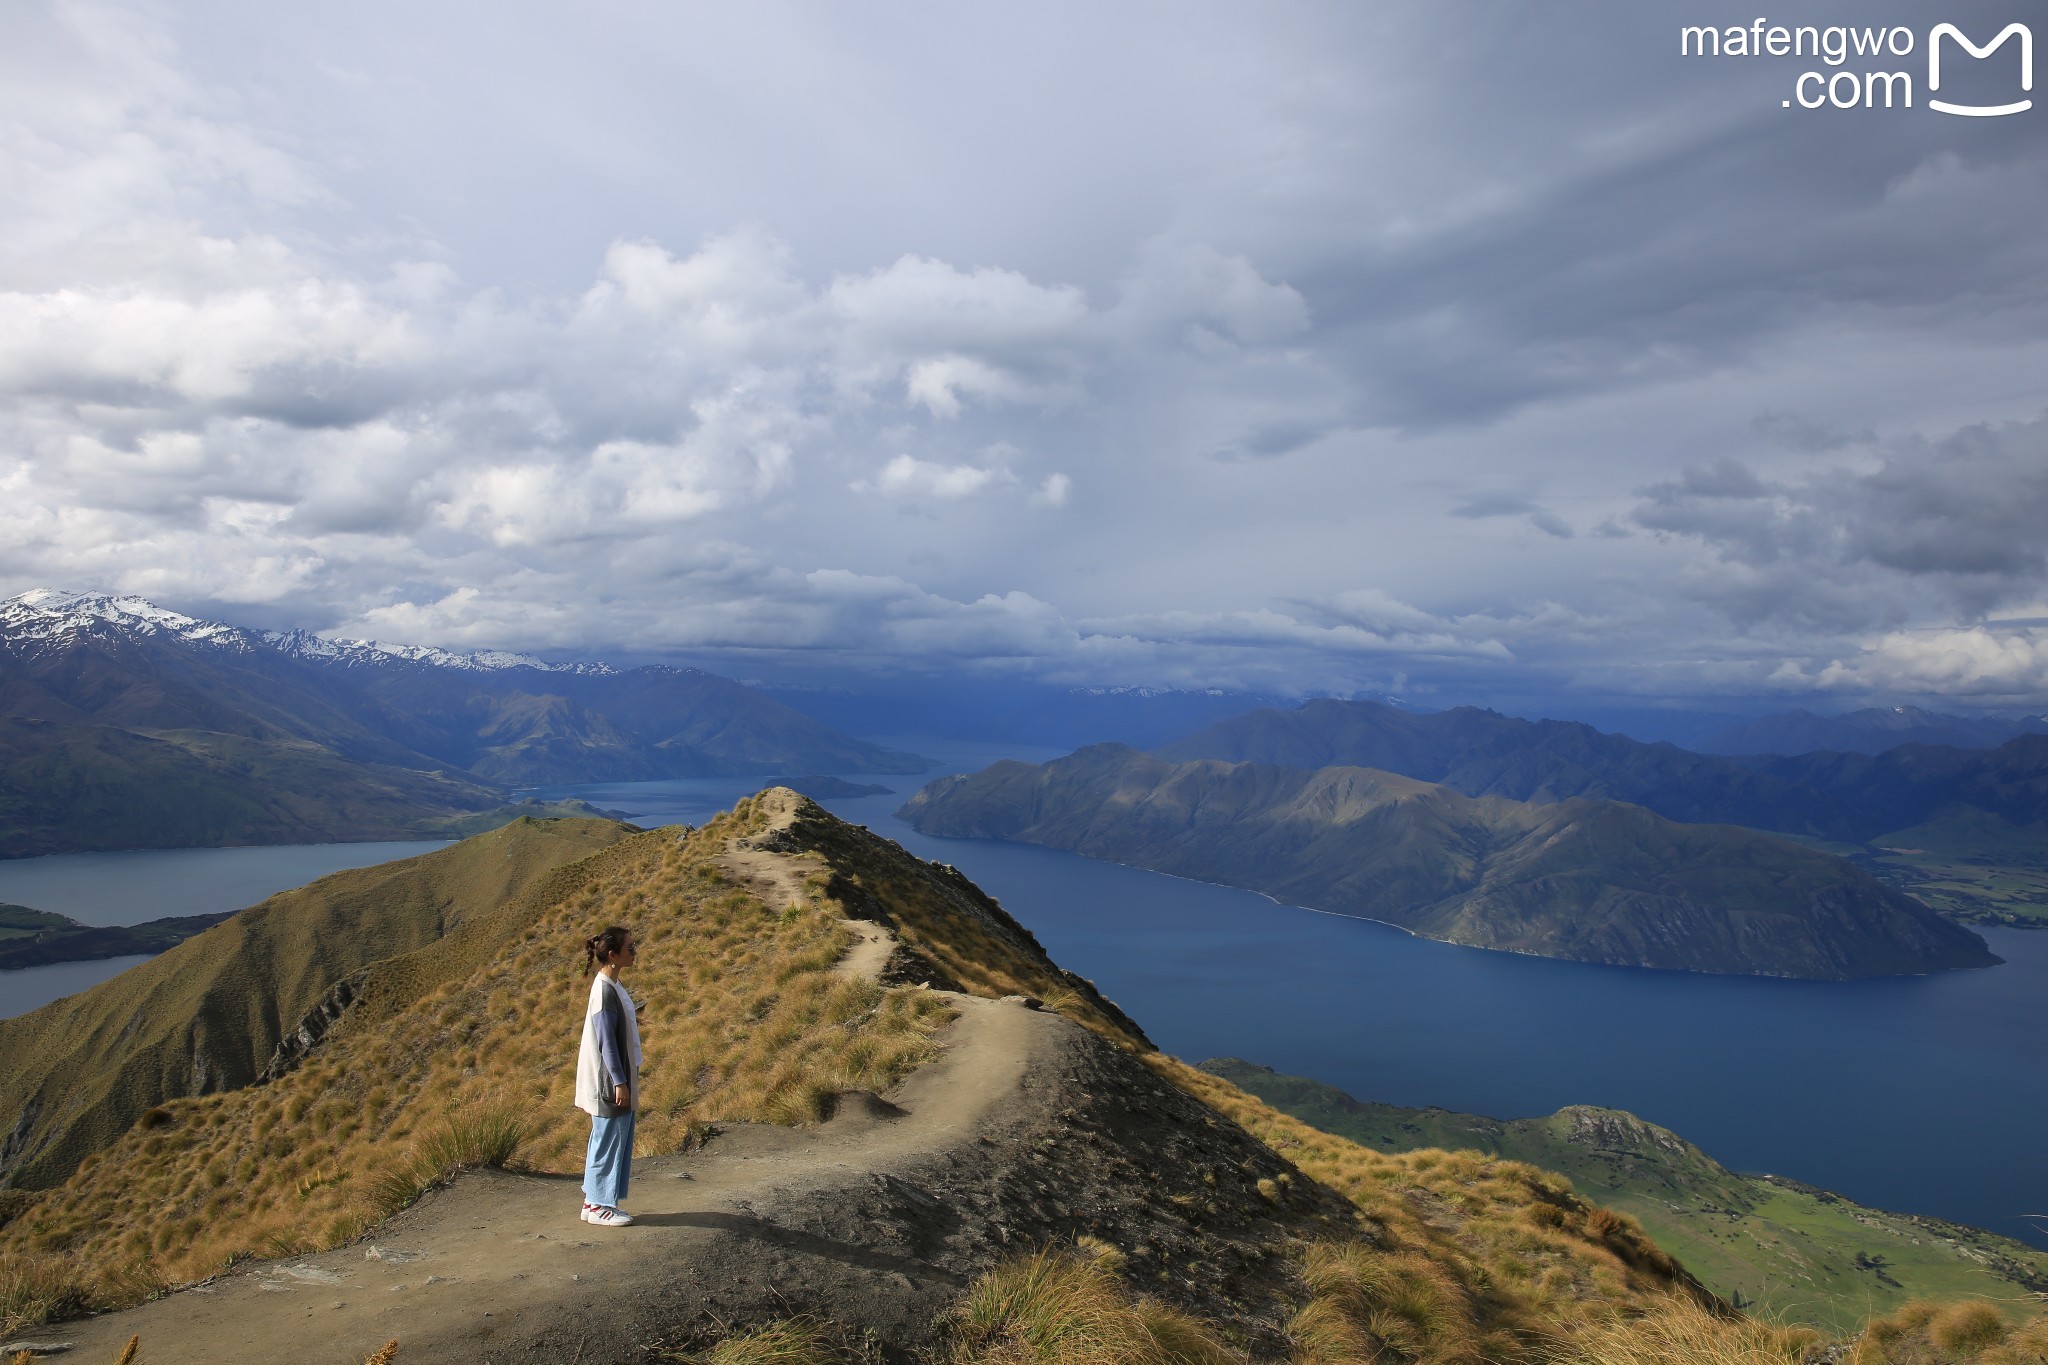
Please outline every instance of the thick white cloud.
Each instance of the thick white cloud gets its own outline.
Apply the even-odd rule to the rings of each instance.
[[[2048,569],[2048,416],[2030,421],[1968,427],[1935,441],[1905,440],[1859,464],[1829,464],[1770,479],[1732,458],[1685,470],[1678,478],[1647,487],[1633,517],[1644,528],[1696,542],[1712,552],[1713,562],[1698,569],[1689,589],[1751,623],[1783,618],[1842,631],[1903,622],[1922,612],[1941,611],[1973,617],[2034,598]]]
[[[1986,704],[2033,705],[2048,689],[2048,633],[2038,628],[1979,627],[1892,633],[1877,638],[1856,654],[1832,661],[1810,673],[1788,663],[1772,680],[1781,686],[1802,690],[1811,687],[1861,694],[1873,692],[1933,696]]]
[[[1001,466],[945,465],[919,460],[906,454],[899,454],[891,460],[874,479],[855,481],[854,491],[878,493],[885,496],[913,500],[951,501],[974,496],[995,485],[1015,482],[1014,476]]]

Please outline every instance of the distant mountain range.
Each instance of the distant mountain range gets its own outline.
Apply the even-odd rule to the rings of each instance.
[[[924,760],[852,739],[730,679],[693,669],[549,663],[516,653],[470,653],[329,639],[302,632],[257,632],[174,613],[139,598],[38,590],[0,602],[0,857],[83,849],[367,839],[417,833],[505,802],[508,785],[753,774],[918,772]]]
[[[915,794],[899,813],[923,833],[1035,843],[1187,877],[1257,890],[1291,903],[1379,920],[1444,941],[1590,962],[1727,973],[1844,979],[1996,964],[1980,938],[1839,858],[1748,829],[1673,822],[1635,804],[1577,796],[1542,803],[1466,795],[1450,787],[1352,765],[1172,759],[1102,744],[1041,766],[1005,761],[970,776],[943,777]]]
[[[1734,755],[1757,754],[1796,755],[1820,751],[1850,752],[1875,755],[1905,744],[1939,745],[1960,748],[1992,748],[2027,734],[2048,734],[2048,717],[2036,716],[2005,720],[1942,714],[1907,706],[1867,708],[1828,718],[1801,709],[1759,718],[1717,730],[1694,746],[1702,752]]]
[[[958,677],[891,677],[886,684],[822,687],[763,681],[753,686],[826,724],[855,734],[912,735],[972,742],[1042,746],[1065,749],[1111,740],[1146,748],[1180,737],[1215,721],[1261,707],[1292,705],[1297,698],[1216,688],[1179,689],[1129,685],[1054,688],[1029,679],[976,677],[964,686]]]
[[[1675,821],[1727,823],[1861,844],[1904,837],[1927,822],[1968,817],[2019,840],[2048,840],[2048,734],[2023,735],[1988,751],[1906,744],[1875,755],[1839,752],[1737,757],[1699,754],[1665,743],[1649,744],[1573,722],[1519,719],[1472,707],[1421,715],[1374,702],[1324,699],[1287,711],[1266,709],[1231,718],[1155,751],[1170,763],[1212,758],[1312,769],[1336,765],[1375,768],[1449,786],[1468,795],[1546,802],[1582,797],[1633,802]]]
[[[1073,747],[1111,741],[1144,748],[1167,742],[1192,730],[1252,709],[1286,705],[1285,698],[1217,689],[1192,690],[1121,686],[1076,688],[1023,703],[993,718],[987,727],[990,737],[1011,742]]]

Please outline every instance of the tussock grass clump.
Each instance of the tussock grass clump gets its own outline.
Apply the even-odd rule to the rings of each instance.
[[[834,1336],[822,1323],[808,1317],[799,1317],[729,1336],[706,1351],[688,1358],[702,1365],[834,1365],[846,1359]]]
[[[92,1299],[87,1286],[79,1281],[76,1268],[60,1257],[43,1255],[0,1254],[0,1337],[85,1309]]]
[[[1800,1365],[1823,1340],[1811,1329],[1785,1329],[1737,1315],[1716,1315],[1691,1297],[1668,1297],[1656,1303],[1649,1312],[1594,1325],[1564,1328],[1539,1357],[1548,1365]]]
[[[526,1117],[505,1102],[485,1103],[451,1115],[427,1131],[404,1158],[371,1178],[366,1194],[374,1216],[381,1217],[408,1207],[428,1190],[447,1183],[464,1170],[511,1166],[530,1129]]]
[[[1909,1303],[1895,1313],[1868,1323],[1847,1360],[1850,1365],[2048,1365],[2048,1314],[2015,1328],[1995,1304],[1980,1299],[1942,1305],[1924,1301]]]
[[[1153,1300],[1132,1297],[1122,1284],[1109,1258],[1050,1248],[1000,1264],[972,1285],[956,1310],[952,1365],[1232,1365],[1242,1359],[1204,1325]]]
[[[680,839],[673,829],[637,834],[549,873],[528,906],[463,939],[460,927],[426,948],[375,964],[352,1008],[299,1068],[265,1086],[163,1102],[164,1115],[139,1124],[0,1229],[0,1257],[60,1260],[77,1289],[17,1293],[30,1312],[59,1313],[130,1303],[165,1285],[200,1279],[241,1258],[317,1251],[349,1240],[463,1168],[510,1164],[558,1174],[580,1172],[589,1120],[574,1104],[574,1065],[588,990],[581,939],[606,922],[632,926],[641,950],[625,983],[640,1003],[644,1054],[636,1151],[641,1156],[684,1150],[720,1121],[810,1123],[826,1116],[841,1089],[883,1090],[936,1053],[933,1036],[953,1015],[937,992],[849,979],[833,969],[852,941],[843,907],[820,892],[795,905],[767,905],[717,865],[730,840],[766,825],[761,803],[751,800]]]
[[[511,1164],[527,1134],[526,1117],[505,1102],[469,1108],[451,1115],[446,1122],[434,1128],[418,1147],[420,1159],[428,1166],[448,1176],[459,1170],[482,1167],[501,1168]]]
[[[1480,1315],[1469,1291],[1441,1265],[1415,1252],[1388,1254],[1360,1243],[1318,1243],[1307,1248],[1301,1272],[1312,1296],[1289,1327],[1303,1365],[1376,1358],[1386,1347],[1406,1358],[1446,1362],[1477,1362],[1492,1358],[1486,1348],[1501,1348],[1480,1329]]]

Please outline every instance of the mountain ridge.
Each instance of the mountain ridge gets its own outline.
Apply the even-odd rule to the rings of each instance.
[[[1120,746],[1102,744],[1040,766],[1005,761],[973,775],[941,778],[911,797],[898,814],[927,835],[1012,839],[1262,892],[1285,902],[1377,919],[1441,941],[1617,965],[1838,979],[1994,964],[1982,940],[1840,859],[1742,828],[1675,823],[1635,805],[1577,799],[1541,804],[1462,795],[1453,788],[1378,770],[1335,766],[1311,770],[1212,759],[1176,764]]]
[[[1822,716],[1803,709],[1752,719],[1714,731],[1698,744],[1698,751],[1725,755],[1768,754],[1791,756],[1818,751],[1853,752],[1875,755],[1908,742],[1960,748],[1992,748],[2025,734],[2048,732],[2048,719],[2037,715],[2008,720],[1937,713],[1909,705],[1884,708],[1868,707],[1834,716]]]
[[[91,849],[370,839],[437,832],[451,820],[505,804],[505,788],[549,783],[763,774],[917,772],[925,760],[845,736],[727,678],[689,668],[551,664],[527,656],[325,641],[297,632],[255,632],[170,611],[139,598],[33,590],[0,603],[0,857]]]
[[[1685,823],[1725,823],[1861,844],[1961,808],[1978,808],[2008,826],[2048,837],[2048,734],[2024,734],[1986,751],[1908,743],[1875,755],[1839,752],[1734,757],[1702,754],[1664,742],[1649,744],[1576,722],[1525,720],[1474,707],[1418,714],[1367,701],[1317,699],[1291,711],[1261,710],[1234,717],[1152,751],[1172,762],[1207,758],[1309,768],[1344,765],[1378,768],[1450,786],[1468,795],[1544,802],[1580,796],[1631,802]]]

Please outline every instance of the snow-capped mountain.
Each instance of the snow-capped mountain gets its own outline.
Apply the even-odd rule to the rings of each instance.
[[[383,836],[503,799],[503,786],[749,774],[917,772],[925,761],[854,740],[746,686],[701,670],[551,662],[505,651],[463,652],[323,637],[306,631],[258,631],[170,611],[140,597],[39,589],[0,602],[0,856],[89,848],[308,841]]]
[[[25,642],[57,642],[97,629],[109,627],[144,637],[162,635],[194,643],[239,650],[258,647],[259,638],[248,631],[224,623],[197,619],[156,605],[141,597],[62,591],[42,587],[0,602],[0,638]]]
[[[156,605],[141,597],[37,588],[0,602],[0,640],[49,643],[71,639],[95,629],[110,628],[141,637],[168,636],[192,643],[239,651],[272,649],[290,657],[350,666],[380,665],[398,661],[484,673],[520,669],[588,676],[609,675],[617,671],[603,663],[554,663],[527,654],[496,650],[461,652],[434,647],[322,636],[305,630],[256,632],[222,622],[199,619]]]
[[[609,676],[618,671],[603,663],[571,662],[549,662],[528,654],[496,650],[457,652],[430,646],[403,645],[377,641],[326,637],[302,630],[264,632],[261,640],[291,657],[332,662],[346,666],[376,666],[399,660],[441,668],[486,672],[522,669],[587,676]]]

